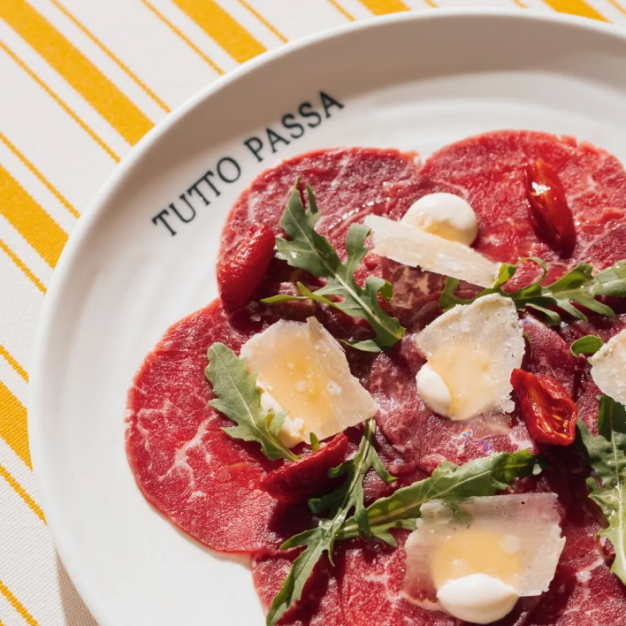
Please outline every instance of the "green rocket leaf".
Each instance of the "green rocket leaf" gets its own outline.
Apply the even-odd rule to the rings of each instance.
[[[615,548],[615,558],[611,570],[622,582],[626,584],[626,408],[608,396],[601,396],[598,421],[598,436],[594,437],[580,420],[577,425],[577,446],[596,475],[587,479],[590,497],[599,507],[608,525],[599,535],[605,536]]]
[[[368,251],[364,242],[370,230],[361,224],[351,224],[346,240],[347,259],[345,264],[327,239],[315,231],[315,225],[320,216],[311,187],[306,186],[310,209],[306,210],[296,183],[280,222],[288,238],[276,238],[277,257],[286,261],[290,266],[305,270],[318,277],[326,279],[326,285],[312,292],[299,282],[300,296],[280,295],[264,299],[262,303],[271,304],[293,300],[312,299],[333,307],[352,317],[366,319],[374,331],[375,339],[351,343],[354,348],[372,352],[377,352],[391,347],[401,338],[405,330],[396,319],[385,312],[380,305],[378,297],[388,300],[392,297],[392,285],[381,278],[369,276],[362,288],[355,280],[354,275]]]
[[[237,357],[234,352],[222,343],[215,343],[208,350],[209,363],[205,370],[206,377],[212,384],[216,398],[210,402],[211,406],[236,423],[237,426],[222,428],[224,432],[234,438],[260,443],[263,454],[270,460],[283,459],[294,461],[299,458],[283,444],[278,436],[281,427],[287,415],[287,410],[276,414],[264,411],[261,406],[259,390],[256,385],[256,375],[249,372],[244,358]]]
[[[274,626],[291,605],[301,598],[303,588],[313,569],[324,553],[328,552],[331,563],[334,544],[339,530],[352,513],[363,533],[368,533],[364,504],[363,483],[365,476],[371,468],[375,469],[384,480],[396,480],[385,471],[374,447],[376,424],[373,418],[366,422],[365,429],[358,451],[353,458],[332,469],[329,474],[334,477],[345,476],[343,483],[338,489],[323,497],[310,500],[308,505],[315,514],[327,510],[328,517],[322,520],[318,527],[290,538],[281,548],[288,549],[300,546],[306,546],[304,551],[295,559],[289,574],[274,599],[268,613],[266,622],[268,626]]]
[[[603,340],[598,336],[592,335],[586,335],[573,342],[570,347],[570,351],[574,357],[584,354],[592,355],[596,353],[604,344]]]
[[[377,500],[366,509],[367,523],[371,534],[395,547],[395,541],[389,531],[394,528],[414,529],[416,520],[420,515],[421,504],[434,499],[456,499],[474,496],[489,496],[509,487],[514,479],[536,474],[541,471],[541,465],[538,458],[527,451],[521,451],[513,453],[501,453],[473,460],[461,466],[448,462],[441,463],[430,477],[398,490],[388,497]],[[358,521],[353,517],[344,524],[339,535],[340,540],[363,535]]]
[[[440,301],[443,309],[447,310],[458,304],[468,304],[485,295],[496,293],[513,300],[517,309],[530,308],[543,314],[551,326],[561,324],[561,314],[566,313],[579,320],[587,320],[586,316],[575,304],[603,316],[610,318],[615,317],[615,313],[610,307],[598,300],[600,296],[626,297],[626,260],[622,260],[594,275],[591,264],[581,263],[555,282],[546,286],[539,284],[547,272],[547,265],[540,259],[533,257],[521,260],[515,264],[502,264],[498,278],[492,287],[486,289],[474,298],[465,300],[458,298],[455,293],[459,280],[447,277]],[[542,269],[542,275],[530,285],[516,291],[508,292],[502,289],[502,285],[514,276],[520,264],[527,261],[536,262]]]

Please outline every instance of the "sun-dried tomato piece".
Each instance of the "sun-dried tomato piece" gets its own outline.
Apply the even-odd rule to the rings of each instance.
[[[573,215],[567,202],[562,184],[555,170],[548,164],[542,161],[536,161],[525,167],[525,177],[526,195],[530,205],[530,215],[537,235],[547,243],[564,258],[571,256],[576,242],[576,233]]]
[[[274,256],[275,234],[266,224],[259,224],[247,239],[242,242],[229,259],[218,271],[218,287],[222,301],[227,305],[233,307],[243,306],[248,303],[262,282],[267,272],[270,262]]]
[[[262,480],[262,484],[272,496],[285,502],[295,503],[304,501],[314,494],[322,492],[332,479],[328,477],[328,470],[339,465],[344,459],[348,446],[349,440],[342,432],[316,451],[294,462],[287,462],[279,468],[268,473]]]
[[[578,412],[577,406],[563,386],[551,376],[537,375],[516,368],[511,375],[511,383],[520,405],[522,415],[531,436],[536,442],[564,446],[572,444],[575,437],[575,429]]]

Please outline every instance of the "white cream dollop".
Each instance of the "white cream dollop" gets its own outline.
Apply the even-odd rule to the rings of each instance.
[[[304,420],[300,418],[291,419],[288,415],[284,421],[280,431],[280,437],[284,444],[289,447],[293,447],[306,439],[306,434]],[[277,414],[284,410],[272,395],[260,385],[258,385],[260,392],[260,403],[263,410],[267,412],[273,412]]]
[[[432,193],[424,196],[415,202],[402,218],[401,222],[451,241],[455,241],[470,246],[474,241],[478,233],[478,224],[476,215],[470,204],[462,198],[456,195],[448,193]]]
[[[421,367],[416,376],[416,383],[418,394],[430,408],[438,414],[446,416],[450,414],[452,399],[450,391],[443,378],[427,363]]]
[[[476,573],[446,582],[437,592],[438,601],[447,612],[454,617],[462,620],[479,624],[489,624],[506,616],[514,607],[519,597],[517,590],[499,579],[482,573]]]

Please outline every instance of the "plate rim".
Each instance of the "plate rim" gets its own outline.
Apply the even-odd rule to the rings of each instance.
[[[86,607],[100,626],[116,626],[98,589],[84,574],[80,565],[73,557],[71,532],[62,525],[55,504],[55,486],[48,478],[46,445],[42,430],[46,415],[42,386],[51,349],[48,340],[56,317],[62,306],[61,296],[67,283],[75,256],[82,242],[102,213],[109,198],[138,165],[143,157],[160,138],[195,108],[232,83],[243,79],[257,69],[302,49],[330,39],[340,38],[349,32],[380,29],[399,22],[417,22],[468,17],[502,18],[570,26],[587,31],[594,31],[626,41],[626,30],[623,26],[568,14],[542,12],[530,9],[486,7],[449,7],[434,9],[428,8],[368,18],[318,31],[268,51],[246,62],[213,81],[188,98],[143,136],[122,159],[104,181],[88,203],[71,233],[54,270],[39,315],[31,355],[31,369],[27,409],[28,418],[27,426],[33,471],[39,501],[44,511],[56,552]]]

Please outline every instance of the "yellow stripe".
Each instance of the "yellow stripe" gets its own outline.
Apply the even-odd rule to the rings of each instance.
[[[10,390],[0,380],[0,435],[28,467],[32,469],[27,432],[27,413],[25,408]]]
[[[0,355],[5,358],[12,367],[25,382],[28,382],[28,374],[17,361],[8,351],[5,347],[0,344]]]
[[[213,0],[172,0],[176,5],[183,11],[237,62],[242,63],[265,51],[265,47],[260,43],[246,30]]]
[[[0,464],[0,475],[7,482],[44,524],[46,524],[45,516],[42,510],[12,475]],[[0,344],[0,353],[12,366],[23,379],[28,383],[28,376],[26,372],[4,347]]]
[[[17,148],[6,136],[0,133],[0,139],[22,162],[40,181],[65,207],[75,218],[81,217],[79,213],[69,202],[40,172]]]
[[[95,66],[70,42],[24,0],[1,0],[0,5],[0,16],[68,82],[79,93],[131,144],[135,144],[154,124]]]
[[[329,3],[345,17],[350,21],[355,21],[355,18],[348,12],[337,2],[334,0],[328,0]]]
[[[603,21],[608,21],[603,16],[584,0],[544,0],[548,5],[558,12],[586,17]]]
[[[0,579],[0,593],[6,597],[9,602],[13,607],[21,616],[26,622],[30,626],[38,626],[38,624],[34,618],[30,614],[26,609]]]
[[[218,66],[203,52],[190,40],[171,22],[146,0],[140,0],[144,5],[153,12],[153,14],[157,17],[167,26],[186,44],[204,60],[214,71],[220,75],[224,75],[224,71]]]
[[[278,38],[285,43],[289,40],[283,35],[274,27],[260,14],[250,5],[244,0],[238,0],[240,4],[256,17],[260,22]]]
[[[363,5],[376,15],[382,15],[390,13],[405,11],[409,10],[409,8],[405,3],[400,0],[360,0]]]
[[[609,2],[612,6],[623,14],[626,15],[626,8],[625,8],[619,4],[616,0],[608,0]]]
[[[527,9],[529,7],[521,0],[513,0],[514,3],[519,7],[523,9]]]
[[[0,464],[0,477],[4,478],[7,482],[24,501],[43,523],[46,524],[45,516],[42,510],[8,471]]]
[[[64,7],[56,0],[49,0],[84,33],[95,44],[115,63],[152,99],[168,114],[171,110],[163,101],[159,99],[155,93],[146,85],[116,56],[90,31],[80,22]]]
[[[95,142],[108,153],[114,161],[119,162],[121,158],[113,152],[72,110],[17,56],[6,46],[0,40],[0,47],[42,88]],[[0,1],[0,8],[2,5],[1,0]]]
[[[0,164],[0,212],[16,229],[51,267],[54,267],[67,240],[67,234],[6,170]]]
[[[4,251],[9,257],[18,267],[37,287],[41,292],[45,294],[46,290],[45,286],[43,284],[29,269],[19,258],[6,244],[5,242],[0,239],[0,250]]]

